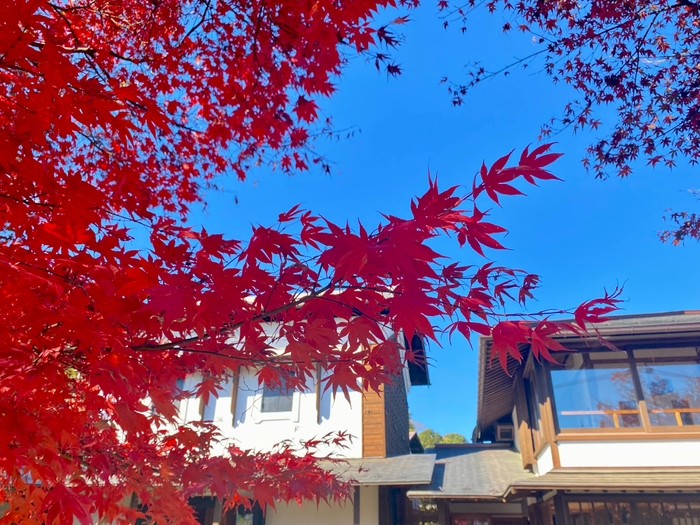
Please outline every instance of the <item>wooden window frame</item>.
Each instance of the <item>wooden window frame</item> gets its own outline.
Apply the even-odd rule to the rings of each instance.
[[[537,414],[531,415],[532,419],[537,421],[537,431],[532,433],[533,437],[532,441],[534,450],[533,459],[534,463],[538,462],[543,451],[549,446],[554,467],[560,467],[560,460],[556,436],[557,423],[555,416],[551,383],[546,363],[541,363],[537,366],[531,353],[526,363],[523,374],[530,386],[531,408]]]
[[[557,441],[592,440],[616,440],[622,437],[626,439],[660,439],[693,438],[700,437],[700,425],[653,426],[649,417],[649,410],[646,403],[637,365],[637,360],[634,355],[634,350],[698,347],[697,341],[682,341],[664,342],[660,341],[653,344],[640,344],[618,345],[621,355],[619,360],[605,360],[611,363],[628,364],[638,406],[638,411],[642,425],[638,427],[600,428],[560,428],[555,403],[551,376],[552,368],[549,363],[543,363],[534,369],[536,384],[544,382],[545,392],[537,394],[551,399],[554,431]],[[579,352],[585,354],[606,351],[602,348],[592,348],[588,350]],[[544,378],[536,373],[539,368],[543,371]],[[688,358],[679,358],[678,362],[687,362]],[[535,449],[543,449],[543,444],[539,443]],[[627,358],[622,357],[623,352]]]
[[[524,385],[528,403],[528,409],[532,438],[534,456],[535,460],[545,443],[543,428],[543,424],[538,392],[538,384],[540,383],[536,370],[541,367],[535,365],[535,360],[530,352],[523,373]]]

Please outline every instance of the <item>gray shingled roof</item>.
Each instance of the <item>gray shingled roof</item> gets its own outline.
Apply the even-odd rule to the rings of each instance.
[[[347,481],[352,481],[359,485],[405,485],[426,484],[430,483],[436,459],[436,454],[410,454],[384,458],[371,458],[349,459],[342,463],[336,464],[329,469]]]
[[[700,491],[700,468],[685,467],[675,468],[661,468],[625,468],[555,469],[539,477],[521,480],[513,484],[508,491],[508,495],[528,495],[533,491],[554,490],[604,490],[621,491],[625,490],[680,491]]]
[[[496,499],[500,501],[509,486],[518,481],[526,480],[535,477],[532,473],[523,469],[520,454],[516,451],[503,445],[487,444],[467,444],[463,445],[437,445],[434,450],[437,456],[433,476],[429,485],[412,487],[408,492],[408,498],[445,498]]]

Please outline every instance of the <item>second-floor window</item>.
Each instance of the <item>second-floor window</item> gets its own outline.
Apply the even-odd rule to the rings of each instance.
[[[649,415],[650,425],[655,426],[677,426],[700,425],[700,365],[697,348],[679,348],[670,350],[648,349],[634,351],[634,357]]]
[[[559,356],[559,364],[551,367],[551,382],[558,426],[561,430],[605,428],[635,431],[673,429],[700,425],[700,351],[696,348],[658,348],[610,352],[569,353]]]
[[[561,367],[552,367],[551,376],[559,426],[561,428],[604,428],[641,427],[642,423],[629,360],[626,352],[593,352],[589,353],[574,353],[563,356]]]
[[[292,411],[294,389],[286,387],[272,388],[264,387],[262,395],[261,408],[261,412],[265,413],[276,412],[288,412]]]

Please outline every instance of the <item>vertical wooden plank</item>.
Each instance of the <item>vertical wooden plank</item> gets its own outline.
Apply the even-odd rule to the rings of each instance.
[[[627,353],[631,376],[635,390],[638,403],[638,408],[640,413],[642,425],[646,432],[651,432],[652,428],[644,394],[635,359],[634,358],[633,351],[628,350]]]
[[[528,411],[530,418],[530,431],[533,444],[533,448],[535,451],[539,449],[541,441],[541,435],[540,431],[541,427],[541,421],[538,402],[537,404],[536,392],[532,382],[533,374],[524,373],[524,377],[523,381],[528,407]]]
[[[530,418],[524,381],[522,368],[518,368],[514,383],[514,394],[517,419],[517,430],[520,444],[522,461],[524,468],[529,468],[535,463],[533,438],[530,426]]]
[[[215,498],[215,504],[213,510],[212,525],[223,525],[223,513],[222,502],[221,498]]]
[[[391,521],[391,511],[390,492],[389,487],[381,484],[378,488],[378,523],[382,525],[390,525]]]
[[[353,525],[360,525],[360,486],[354,486],[352,505],[353,503]]]
[[[239,387],[239,378],[240,368],[237,368],[235,372],[233,373],[231,391],[231,401],[230,410],[232,417],[232,426],[236,427],[235,426],[236,422],[236,411],[237,399]]]
[[[200,420],[203,420],[205,411],[205,406],[204,399],[203,395],[198,398],[199,400],[198,412]]]
[[[260,504],[256,501],[253,506],[252,510],[253,516],[253,525],[265,525],[266,517],[266,512],[264,512]]]
[[[363,457],[386,457],[386,428],[384,398],[383,387],[379,393],[371,392],[366,393],[362,399],[362,439]]]
[[[556,426],[553,405],[553,390],[548,368],[540,364],[540,372],[539,376],[543,401],[540,405],[540,410],[544,440],[549,443],[552,456],[553,466],[556,468],[561,466],[560,458],[556,436]]]
[[[441,498],[436,500],[438,509],[438,525],[450,525],[449,520],[449,499],[446,500]]]
[[[556,521],[557,525],[572,525],[571,517],[568,510],[568,506],[566,502],[561,494],[556,494],[553,499],[554,503]]]
[[[542,510],[539,504],[536,504],[528,507],[529,513],[528,512],[531,525],[545,525],[544,521],[542,517]],[[523,499],[527,502],[527,497]]]

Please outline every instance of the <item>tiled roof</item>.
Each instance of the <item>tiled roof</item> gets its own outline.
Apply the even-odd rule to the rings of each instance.
[[[500,499],[512,483],[535,477],[532,473],[523,469],[520,454],[507,446],[488,444],[466,444],[464,445],[437,445],[434,450],[437,456],[433,476],[429,485],[412,487],[408,492],[408,497],[413,498],[425,497],[438,498]]]
[[[663,491],[691,491],[700,492],[700,468],[672,468],[658,469],[629,468],[625,469],[592,468],[590,469],[559,469],[553,470],[541,476],[521,480],[512,484],[508,491],[508,495],[521,494],[541,490],[590,490],[635,491],[640,490]]]
[[[430,483],[436,459],[436,454],[409,454],[385,458],[372,458],[350,459],[335,465],[330,469],[345,480],[354,482],[359,485],[404,485],[425,484]]]

